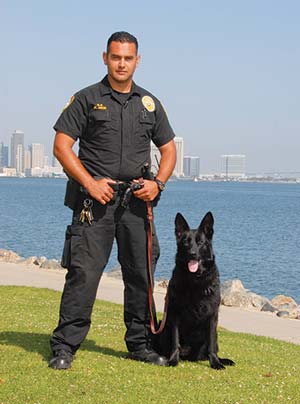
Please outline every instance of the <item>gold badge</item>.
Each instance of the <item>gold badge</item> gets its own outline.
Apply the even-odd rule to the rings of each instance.
[[[107,108],[106,106],[101,103],[102,104],[96,103],[98,104],[94,105],[93,109],[96,110],[106,110]]]
[[[142,103],[146,109],[150,112],[154,112],[155,110],[155,104],[153,99],[149,96],[144,96],[142,99]]]
[[[63,111],[67,109],[72,103],[74,101],[75,97],[73,94],[70,99],[67,103],[63,109]]]

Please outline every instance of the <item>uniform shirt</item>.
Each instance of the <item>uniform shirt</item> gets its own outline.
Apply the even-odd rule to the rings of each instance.
[[[54,129],[67,135],[75,140],[79,139],[79,158],[89,173],[95,177],[107,177],[127,181],[141,176],[144,164],[150,163],[150,140],[158,147],[160,147],[172,140],[175,136],[160,101],[149,92],[133,83],[131,92],[127,94],[117,93],[112,89],[106,76],[103,80],[78,92],[73,96],[55,124]]]

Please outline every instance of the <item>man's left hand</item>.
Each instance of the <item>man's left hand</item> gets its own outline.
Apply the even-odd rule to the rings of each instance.
[[[158,194],[159,192],[158,186],[156,182],[151,180],[143,180],[143,186],[141,189],[134,192],[133,193],[134,196],[146,202],[149,202],[154,200]]]

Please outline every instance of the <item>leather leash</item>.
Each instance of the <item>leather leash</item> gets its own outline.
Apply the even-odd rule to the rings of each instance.
[[[146,202],[147,208],[148,230],[147,244],[148,262],[148,296],[150,316],[150,326],[152,334],[156,335],[162,333],[165,326],[167,317],[168,297],[168,289],[165,298],[163,317],[160,324],[158,330],[156,330],[157,323],[157,319],[154,298],[153,294],[154,288],[153,284],[152,263],[152,245],[153,223],[153,210],[151,202]]]

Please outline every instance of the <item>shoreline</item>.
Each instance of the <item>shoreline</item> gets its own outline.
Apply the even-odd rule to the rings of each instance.
[[[251,334],[268,337],[296,344],[300,344],[300,321],[295,319],[277,317],[274,313],[266,312],[262,312],[255,309],[235,307],[230,307],[221,305],[219,315],[219,326],[220,326],[230,331]],[[0,285],[5,286],[25,286],[50,289],[62,292],[66,271],[65,269],[42,269],[38,266],[34,264],[28,264],[20,262],[15,263],[0,261]],[[118,304],[123,304],[123,284],[122,280],[110,275],[106,272],[104,272],[98,289],[96,298]],[[154,295],[157,311],[161,312],[163,311],[166,288],[161,286],[156,282],[155,284]]]

